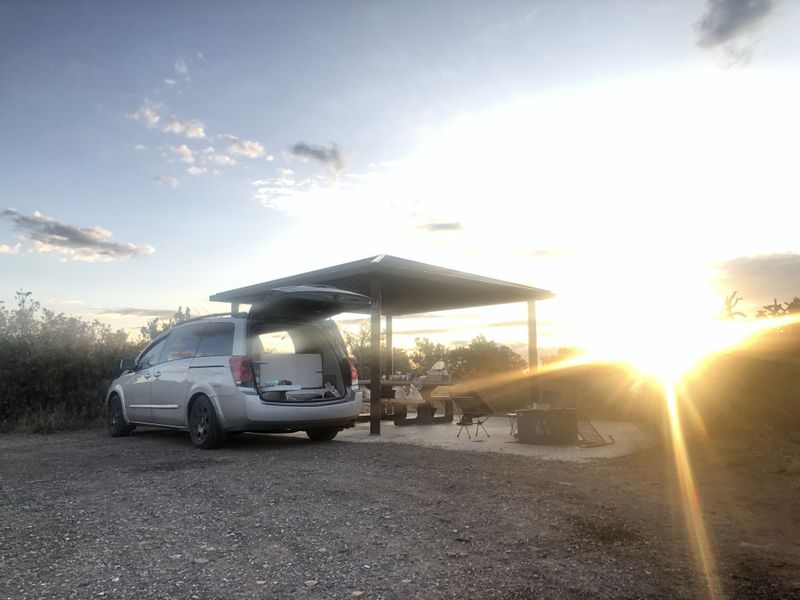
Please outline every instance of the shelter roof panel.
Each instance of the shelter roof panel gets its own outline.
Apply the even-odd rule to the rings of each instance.
[[[381,282],[382,296],[382,313],[389,315],[396,315],[546,299],[555,295],[550,291],[386,255],[380,255],[356,261],[214,294],[209,299],[215,301],[251,304],[260,300],[266,291],[278,287],[294,285],[328,285],[370,296],[370,282],[376,278]]]

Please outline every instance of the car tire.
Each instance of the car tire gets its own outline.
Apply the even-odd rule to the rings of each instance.
[[[333,440],[339,432],[339,428],[331,427],[329,428],[318,428],[306,430],[307,435],[313,442],[325,442]]]
[[[195,447],[202,449],[210,449],[218,447],[221,445],[223,437],[220,425],[213,405],[207,396],[199,396],[192,404],[189,415],[189,429],[191,440]]]
[[[107,407],[107,425],[109,434],[113,437],[123,437],[129,435],[135,428],[135,426],[126,422],[122,408],[121,400],[118,395],[113,395],[109,400]]]

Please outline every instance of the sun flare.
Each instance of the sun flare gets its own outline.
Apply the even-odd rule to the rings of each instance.
[[[685,384],[705,361],[722,352],[743,349],[761,332],[800,322],[798,316],[750,321],[723,320],[701,315],[696,311],[676,311],[674,306],[668,311],[648,304],[647,311],[652,312],[649,320],[642,311],[630,310],[607,321],[607,326],[595,328],[595,337],[590,343],[590,350],[579,357],[555,366],[560,368],[578,364],[613,362],[621,363],[629,367],[634,385],[640,382],[655,382],[663,399],[670,443],[678,480],[678,490],[688,538],[699,570],[703,574],[707,597],[713,600],[724,597],[717,569],[712,544],[705,524],[700,495],[696,486],[684,423],[696,424],[701,432],[705,430],[698,408]]]

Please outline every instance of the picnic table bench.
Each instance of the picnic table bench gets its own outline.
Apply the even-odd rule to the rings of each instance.
[[[407,379],[381,379],[381,397],[382,405],[386,403],[387,410],[386,415],[391,417],[395,424],[400,426],[409,425],[429,425],[441,423],[451,423],[453,419],[453,402],[449,395],[445,396],[432,396],[435,389],[452,385],[450,381],[419,381],[415,382]],[[395,388],[411,384],[419,391],[421,399],[406,398],[395,400]],[[416,418],[407,417],[409,405],[416,408]],[[359,384],[371,390],[371,380],[359,380]],[[436,417],[437,408],[434,403],[441,404],[444,413]]]

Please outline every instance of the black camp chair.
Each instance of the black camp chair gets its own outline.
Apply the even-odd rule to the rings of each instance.
[[[457,438],[461,435],[462,431],[466,430],[469,439],[472,439],[468,428],[474,425],[476,428],[476,440],[482,427],[487,437],[490,437],[484,425],[487,419],[494,414],[494,410],[475,392],[471,392],[469,396],[453,396],[452,400],[462,413],[460,420],[457,423],[460,427]]]

